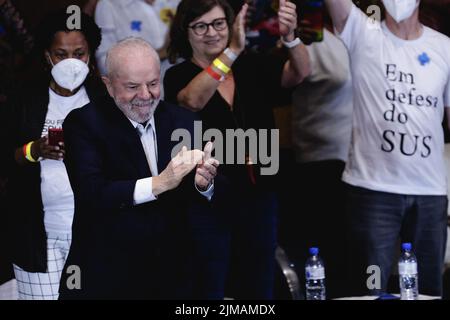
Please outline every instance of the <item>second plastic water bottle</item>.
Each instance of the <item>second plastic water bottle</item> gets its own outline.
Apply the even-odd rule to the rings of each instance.
[[[399,259],[398,267],[399,274],[400,294],[402,300],[418,300],[418,281],[417,260],[415,256],[411,251],[412,247],[411,243],[402,243],[402,253]]]
[[[306,300],[326,300],[325,283],[325,272],[324,263],[318,255],[320,249],[313,247],[309,249],[311,256],[307,259],[305,267],[306,287]]]

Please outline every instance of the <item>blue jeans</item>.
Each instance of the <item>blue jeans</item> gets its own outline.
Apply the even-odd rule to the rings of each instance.
[[[399,250],[399,241],[412,243],[413,250],[418,260],[419,284],[419,293],[437,296],[442,296],[442,280],[447,234],[447,196],[435,196],[405,195],[374,191],[358,187],[346,185],[346,203],[348,229],[349,253],[349,278],[351,295],[370,294],[377,295],[386,291],[392,268],[397,268],[397,259]],[[381,289],[368,289],[366,282],[371,273],[365,273],[369,265],[376,265],[380,267],[381,273]]]

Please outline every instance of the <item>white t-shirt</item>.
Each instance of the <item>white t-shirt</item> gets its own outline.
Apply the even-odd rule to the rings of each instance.
[[[96,54],[99,69],[102,74],[106,74],[105,64],[106,54],[109,49],[118,41],[131,36],[143,38],[147,41],[156,49],[162,48],[165,43],[170,24],[174,16],[178,4],[181,0],[157,0],[151,5],[142,0],[100,0],[97,5],[95,15],[95,20],[102,31],[102,42]]]
[[[338,160],[347,161],[352,125],[352,111],[353,107],[352,90],[349,55],[346,48],[340,39],[327,30],[324,31],[324,40],[307,46],[312,72],[293,92],[293,140],[296,159],[299,163],[327,160]]]
[[[41,171],[41,192],[44,210],[44,223],[47,232],[66,233],[71,233],[71,229],[74,211],[74,198],[65,166],[63,161],[45,159],[40,161]],[[49,101],[48,110],[42,134],[42,136],[47,136],[49,128],[62,128],[63,121],[72,110],[82,107],[90,102],[84,86],[75,95],[68,97],[59,96],[49,88]]]
[[[450,38],[424,26],[421,38],[409,41],[400,39],[390,32],[384,23],[370,23],[367,16],[354,5],[341,37],[349,50],[353,82],[354,108],[352,139],[348,161],[342,179],[349,184],[373,190],[400,194],[421,195],[445,195],[447,191],[444,157],[444,141],[442,124],[445,105],[450,107]]]

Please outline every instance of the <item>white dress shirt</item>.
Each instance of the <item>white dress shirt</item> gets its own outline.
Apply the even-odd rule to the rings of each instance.
[[[156,130],[154,116],[146,123],[145,127],[141,124],[130,119],[129,120],[139,133],[141,142],[151,171],[152,176],[158,176],[157,158],[158,160]],[[135,206],[136,205],[156,200],[158,198],[153,194],[152,177],[149,177],[137,180],[133,197]],[[206,191],[200,191],[194,183],[195,186],[198,192],[209,200],[211,200],[214,192],[214,185],[212,182]]]

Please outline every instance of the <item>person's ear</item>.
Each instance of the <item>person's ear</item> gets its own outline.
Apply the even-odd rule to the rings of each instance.
[[[110,78],[107,76],[102,76],[101,78],[106,87],[108,92],[111,97],[114,97],[112,85]]]

